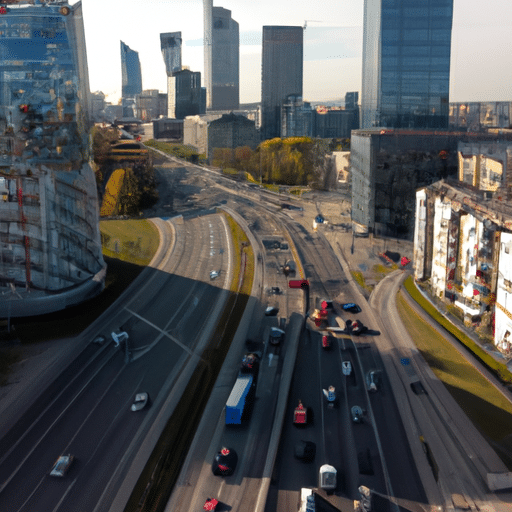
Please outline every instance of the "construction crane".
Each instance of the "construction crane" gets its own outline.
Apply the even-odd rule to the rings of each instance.
[[[324,21],[314,20],[306,20],[305,19],[303,28],[305,31],[307,27],[307,23],[310,22],[317,22],[321,23]]]

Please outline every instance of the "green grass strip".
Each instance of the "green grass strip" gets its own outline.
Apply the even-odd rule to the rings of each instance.
[[[512,404],[457,350],[431,326],[424,321],[408,304],[401,292],[398,296],[397,304],[399,313],[408,332],[423,357],[436,376],[446,387],[454,399],[476,427],[494,448],[507,467],[512,471]]]
[[[439,312],[431,302],[427,300],[415,286],[413,278],[410,276],[404,281],[404,286],[409,294],[419,305],[425,311],[438,323],[458,340],[479,359],[504,383],[512,383],[512,374],[508,369],[506,365],[496,360],[467,335],[459,329]]]

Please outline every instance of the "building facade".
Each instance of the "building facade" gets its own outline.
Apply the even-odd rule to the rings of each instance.
[[[201,85],[201,72],[193,72],[187,69],[182,69],[184,70],[174,73],[172,77],[168,77],[168,118],[183,119],[187,116],[191,116],[200,114],[205,111],[203,106],[204,97]]]
[[[417,281],[425,283],[432,296],[449,304],[459,310],[466,326],[494,344],[508,360],[512,359],[512,301],[507,300],[512,293],[512,207],[509,201],[505,201],[500,187],[491,195],[473,186],[453,180],[444,180],[418,190],[416,194],[416,216],[414,240],[414,276]]]
[[[314,110],[313,115],[314,120],[313,125],[312,135],[317,138],[350,138],[352,130],[357,130],[359,127],[359,113],[358,109],[351,109],[332,108],[328,109]]]
[[[261,107],[261,131],[263,140],[281,136],[281,107],[290,95],[302,97],[303,73],[303,28],[295,26],[264,26],[262,44],[262,84]]]
[[[364,28],[361,115],[361,128],[368,129],[379,127],[427,129],[448,127],[449,101],[449,81],[453,0],[436,0],[418,4],[417,0],[364,0]]]
[[[0,201],[0,286],[2,297],[0,304],[0,317],[20,317],[47,313],[78,304],[100,293],[104,286],[106,267],[102,254],[99,226],[99,213],[95,176],[89,164],[88,112],[90,97],[81,1],[71,6],[64,1],[45,4],[21,1],[11,5],[0,15],[4,29],[0,32]]]
[[[120,42],[121,54],[122,88],[123,117],[136,117],[136,96],[142,92],[142,79],[140,62],[138,52],[130,49],[123,41]]]
[[[211,73],[211,84],[206,84],[207,88],[211,87],[210,103],[206,108],[210,110],[237,110],[239,106],[239,24],[231,18],[231,11],[220,7],[213,7],[212,16],[212,50]]]
[[[449,114],[449,121],[450,127],[460,130],[465,130],[475,132],[484,131],[495,128],[502,129],[512,129],[512,102],[508,101],[496,101],[494,102],[478,102],[450,103]]]
[[[138,95],[136,97],[136,117],[144,122],[148,122],[159,117],[160,101],[160,94],[158,90],[154,89],[155,90],[147,90],[143,91]]]
[[[168,77],[181,70],[182,68],[182,37],[181,32],[173,32],[171,33],[161,33],[160,35],[161,49],[166,69],[166,73]]]

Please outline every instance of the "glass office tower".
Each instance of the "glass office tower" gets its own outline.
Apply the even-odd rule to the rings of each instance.
[[[213,7],[212,14],[212,42],[211,87],[212,89],[210,110],[237,110],[239,107],[239,24],[231,18],[231,11],[220,7]]]
[[[303,72],[303,27],[291,26],[264,26],[262,40],[262,84],[261,107],[262,139],[268,139],[281,136],[281,107],[290,95],[302,96]]]
[[[53,0],[50,4],[21,1],[0,5],[0,297],[0,318],[28,316],[60,310],[95,296],[103,289],[106,269],[102,254],[98,217],[99,213],[95,175],[90,167],[88,109],[90,96],[81,1],[71,6],[64,1]]]
[[[122,41],[120,42],[121,54],[122,88],[123,117],[135,117],[136,113],[136,96],[142,92],[142,81],[140,61],[138,52],[133,50]]]
[[[448,128],[450,56],[453,7],[453,0],[425,0],[421,2],[414,0],[365,0],[364,9],[363,72],[361,107],[362,129],[375,127],[406,128]]]
[[[166,68],[166,73],[168,77],[172,76],[175,73],[181,71],[182,67],[182,36],[181,32],[174,32],[170,33],[160,33],[161,49]]]

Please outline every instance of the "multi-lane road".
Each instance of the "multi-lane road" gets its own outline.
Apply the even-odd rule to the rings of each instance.
[[[97,326],[98,332],[107,336],[107,341],[101,345],[86,343],[81,354],[14,426],[2,425],[7,431],[0,443],[0,510],[19,511],[61,511],[108,510],[129,469],[142,467],[151,450],[141,454],[139,448],[148,434],[154,437],[165,422],[181,394],[209,339],[212,326],[216,324],[226,296],[225,288],[231,272],[231,243],[225,219],[220,214],[190,219],[161,220],[156,223],[162,233],[162,239],[176,242],[163,247],[157,268],[147,270],[135,289],[109,312]],[[48,473],[57,457],[68,452],[76,457],[65,479],[51,478]],[[127,364],[125,346],[116,347],[109,339],[109,332],[125,330],[129,333],[129,349],[131,362]],[[129,409],[137,392],[148,392],[152,403],[149,408],[135,413]],[[211,282],[209,273],[213,269],[220,271],[219,277]]]
[[[318,487],[318,468],[326,462],[338,469],[338,484],[334,495],[344,499],[347,507],[358,497],[358,486],[366,485],[398,509],[407,503],[445,505],[453,493],[459,492],[480,505],[495,498],[482,491],[482,479],[438,411],[438,401],[410,393],[408,374],[397,380],[396,361],[405,349],[393,343],[403,335],[403,327],[393,325],[393,307],[387,299],[395,294],[394,288],[382,287],[369,304],[357,292],[342,259],[322,235],[304,227],[301,209],[282,213],[279,198],[175,161],[160,168],[161,202],[153,220],[161,233],[161,244],[154,268],[147,269],[129,292],[96,323],[93,335],[125,330],[129,333],[128,351],[109,342],[99,345],[84,340],[83,351],[15,425],[4,424],[0,441],[0,510],[19,511],[123,510],[131,489],[206,346],[227,298],[232,266],[230,234],[223,216],[215,213],[214,207],[227,208],[249,232],[255,255],[255,281],[252,300],[215,385],[210,400],[167,510],[198,511],[207,496],[214,496],[232,510],[296,511],[302,487]],[[225,427],[223,410],[249,339],[262,358],[251,420],[240,428]],[[321,334],[305,316],[305,309],[313,310],[323,298],[359,303],[363,309],[358,315],[371,331],[362,338],[345,333],[335,336],[329,349],[321,348]],[[431,439],[431,447],[449,454],[441,472],[443,487],[439,490],[418,437],[418,422],[425,422],[420,433]],[[214,477],[210,467],[215,453],[225,444],[236,450],[240,461],[233,477]],[[300,290],[289,290],[283,264],[297,258],[297,278],[307,277],[310,283],[309,304]],[[47,475],[56,457],[71,452],[77,459],[65,479],[52,478]],[[302,439],[316,443],[316,457],[309,464],[294,458],[294,445]],[[299,399],[308,407],[311,421],[304,428],[292,425],[293,410]],[[285,341],[277,348],[268,345],[268,330],[273,324],[286,328]],[[149,392],[152,405],[140,412],[129,411],[136,392]],[[338,399],[335,409],[327,408],[322,391],[330,385],[337,387]],[[380,375],[378,392],[368,394],[366,375],[372,369]],[[365,411],[362,423],[353,423],[350,410],[356,404]],[[279,308],[278,317],[264,317],[264,308],[269,305]],[[350,360],[353,373],[343,376],[340,362]],[[420,358],[413,360],[418,380],[424,380]],[[341,320],[355,317],[337,310]],[[397,395],[397,385],[408,392]],[[268,293],[277,286],[283,293]],[[212,269],[220,274],[211,281]],[[435,389],[429,387],[429,396],[435,396]],[[414,422],[408,421],[412,407]]]

